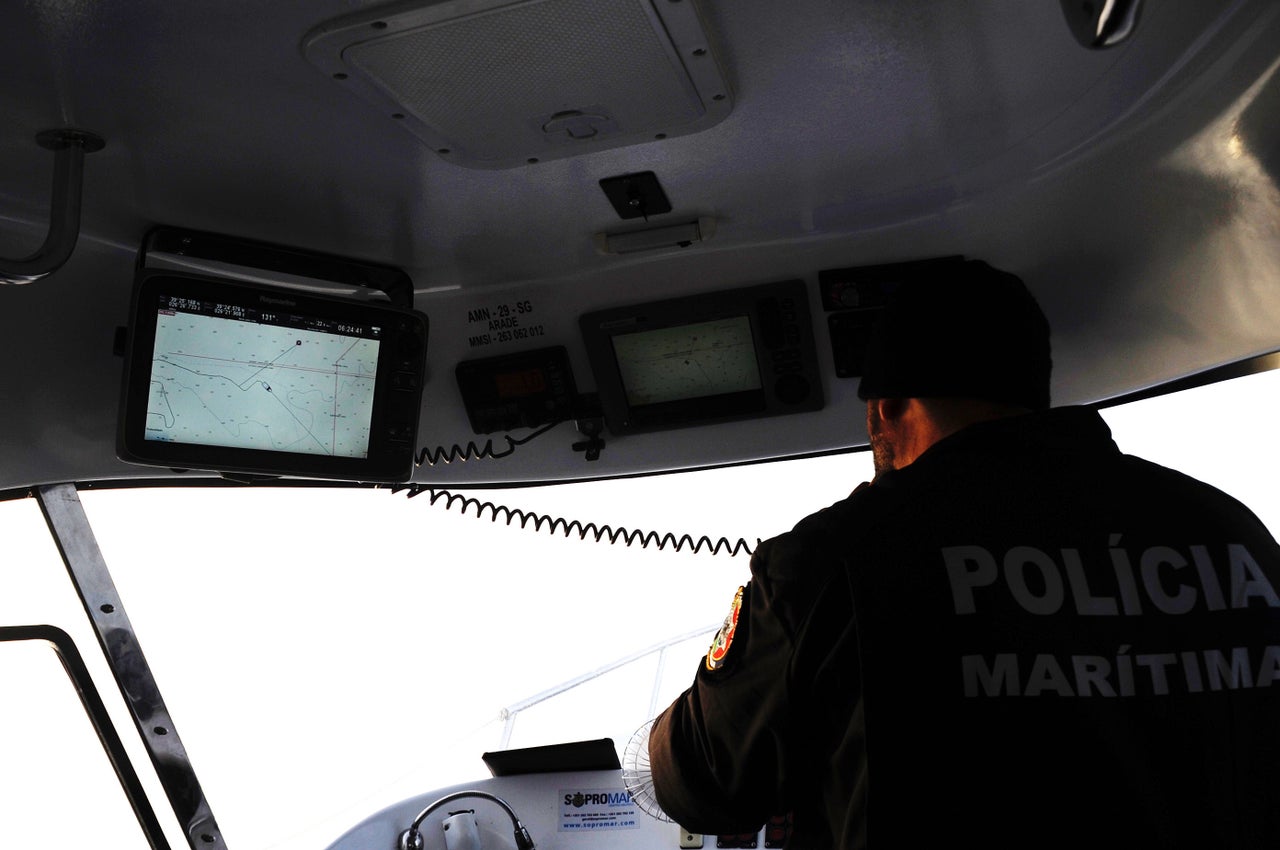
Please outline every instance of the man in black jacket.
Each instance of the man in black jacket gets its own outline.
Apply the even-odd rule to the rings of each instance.
[[[1277,847],[1280,835],[1280,547],[1253,514],[1233,498],[1186,476],[1120,453],[1100,417],[1088,408],[1049,408],[1049,330],[1038,305],[1016,277],[970,262],[952,279],[899,287],[876,327],[860,384],[876,471],[875,480],[758,548],[745,586],[689,689],[654,722],[649,747],[658,802],[685,828],[711,834],[751,832],[774,814],[793,814],[792,846],[942,847],[969,841],[980,847]]]

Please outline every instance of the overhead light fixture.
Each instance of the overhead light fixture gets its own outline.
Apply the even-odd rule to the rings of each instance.
[[[627,254],[661,249],[684,248],[711,238],[715,235],[716,221],[711,217],[703,217],[694,221],[681,224],[617,233],[598,233],[595,238],[598,250],[605,254]]]

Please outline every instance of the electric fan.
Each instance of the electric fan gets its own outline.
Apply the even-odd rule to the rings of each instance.
[[[622,761],[622,777],[624,785],[636,805],[647,814],[658,820],[666,822],[674,822],[660,807],[654,794],[652,774],[649,756],[649,734],[654,721],[650,720],[636,730],[625,749]]]

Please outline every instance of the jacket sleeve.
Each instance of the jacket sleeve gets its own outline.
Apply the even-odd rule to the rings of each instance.
[[[773,815],[787,812],[799,777],[809,775],[799,754],[806,745],[800,707],[792,701],[792,676],[796,636],[832,573],[822,567],[828,559],[816,535],[792,532],[761,544],[752,560],[752,580],[743,588],[735,626],[732,612],[700,665],[692,686],[656,719],[650,734],[649,748],[656,798],[666,813],[687,829],[708,835],[755,831]]]

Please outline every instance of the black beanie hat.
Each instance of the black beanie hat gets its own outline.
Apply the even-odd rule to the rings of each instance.
[[[952,397],[1011,403],[1037,411],[1049,408],[1051,360],[1048,322],[1036,301],[1019,277],[977,261],[968,261],[946,269],[944,279],[918,280],[901,283],[891,295],[871,331],[858,393],[861,399]]]

